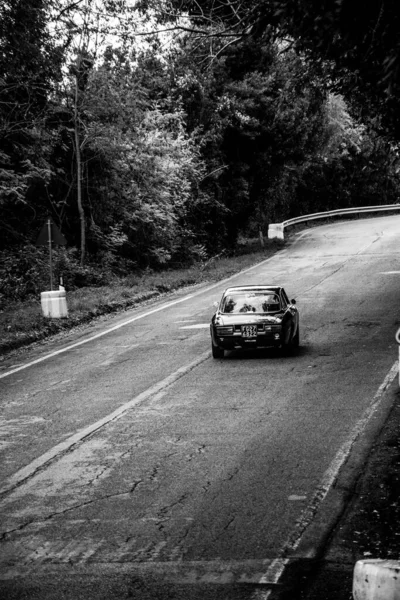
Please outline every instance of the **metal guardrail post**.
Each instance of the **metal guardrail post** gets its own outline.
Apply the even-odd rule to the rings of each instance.
[[[399,377],[399,387],[400,385],[400,328],[399,328],[396,333],[396,336],[395,336],[397,344],[398,344],[398,359]]]

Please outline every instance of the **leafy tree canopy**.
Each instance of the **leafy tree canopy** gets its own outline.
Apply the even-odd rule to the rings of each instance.
[[[65,276],[66,286],[103,283],[106,277],[146,268],[161,268],[191,262],[236,249],[239,235],[263,238],[269,224],[301,214],[348,206],[397,202],[399,186],[398,147],[389,141],[388,132],[399,137],[396,29],[397,4],[385,0],[377,7],[361,7],[358,0],[327,0],[317,3],[305,0],[129,0],[3,0],[0,9],[0,287],[8,298],[22,298],[37,292],[36,279],[41,278],[43,253],[38,250],[30,266],[34,242],[45,217],[50,213],[68,241],[68,247],[58,251],[57,267]],[[354,118],[355,104],[374,120],[380,135]]]
[[[353,104],[357,103],[359,113],[363,118],[375,116],[375,125],[380,124],[382,132],[400,139],[400,46],[398,36],[400,21],[400,3],[396,0],[382,0],[365,3],[360,0],[324,0],[320,2],[308,0],[206,0],[202,3],[191,0],[142,0],[137,4],[144,9],[153,8],[164,22],[168,20],[185,29],[190,29],[184,18],[185,14],[191,17],[191,30],[194,35],[206,34],[210,37],[220,36],[227,44],[233,43],[244,36],[257,36],[268,34],[274,39],[286,39],[297,49],[319,64],[325,63],[324,69],[330,84],[347,96]]]

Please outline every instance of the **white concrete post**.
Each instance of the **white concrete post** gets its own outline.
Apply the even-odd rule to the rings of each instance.
[[[396,341],[398,345],[398,360],[399,378],[399,387],[400,385],[400,328],[399,328],[396,333]]]
[[[357,560],[353,575],[353,596],[354,600],[400,600],[400,562],[396,560],[374,559]]]
[[[66,293],[64,288],[54,291],[47,291],[41,293],[41,303],[43,316],[53,318],[61,318],[68,317],[68,312],[66,300]]]
[[[276,239],[274,238],[280,239],[284,239],[284,228],[283,223],[278,223],[280,224],[270,224],[268,228],[268,239]]]

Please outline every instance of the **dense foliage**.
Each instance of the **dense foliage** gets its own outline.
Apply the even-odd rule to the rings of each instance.
[[[192,31],[212,30],[212,36],[223,35],[225,40],[232,41],[238,38],[268,35],[272,39],[288,39],[293,48],[301,52],[316,65],[323,64],[325,69],[329,67],[330,83],[338,87],[365,118],[372,118],[384,133],[399,139],[400,135],[399,109],[400,105],[400,49],[398,41],[400,18],[400,3],[396,0],[373,0],[367,3],[357,0],[325,0],[319,3],[312,0],[214,0],[205,0],[200,3],[189,0],[139,0],[137,5],[148,11],[151,6],[160,17],[161,22],[167,21],[183,27],[182,14],[189,14],[194,25]]]
[[[270,223],[301,214],[347,206],[397,202],[398,189],[397,148],[394,138],[382,137],[382,119],[389,122],[388,99],[379,114],[379,93],[389,81],[394,99],[397,86],[381,40],[375,56],[387,68],[367,105],[369,122],[360,122],[360,98],[365,98],[370,82],[360,66],[360,83],[352,103],[338,92],[338,81],[354,81],[352,65],[339,50],[340,26],[335,22],[337,63],[324,44],[325,24],[313,48],[303,29],[318,18],[304,2],[305,15],[298,15],[289,2],[213,2],[199,14],[198,3],[153,1],[135,3],[142,11],[133,15],[130,3],[101,0],[6,0],[0,10],[0,301],[23,299],[47,284],[46,248],[33,245],[45,220],[49,214],[67,239],[67,247],[54,250],[55,275],[63,275],[66,286],[97,285],[116,275],[187,264],[234,249],[239,236],[260,236],[261,243]],[[328,4],[321,18],[334,20],[340,3]],[[376,26],[391,34],[385,10]],[[308,60],[311,50],[319,52],[319,61]],[[152,34],[142,37],[138,22]],[[381,128],[371,129],[372,116]],[[355,34],[349,31],[344,46]],[[157,27],[169,31],[156,34]]]

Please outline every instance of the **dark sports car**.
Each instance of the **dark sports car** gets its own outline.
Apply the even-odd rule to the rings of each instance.
[[[222,358],[225,350],[249,348],[280,347],[284,349],[299,347],[299,315],[295,300],[290,301],[282,286],[251,285],[232,287],[226,289],[218,305],[210,325],[212,345],[212,354],[214,358]]]

